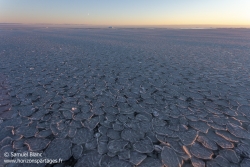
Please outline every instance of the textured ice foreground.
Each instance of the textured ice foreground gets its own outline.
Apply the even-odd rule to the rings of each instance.
[[[4,152],[12,152],[19,153],[30,151],[42,153],[44,158],[61,158],[64,162],[53,166],[106,167],[127,167],[136,166],[140,167],[183,166],[187,167],[218,166],[250,166],[250,65],[250,30],[244,29],[193,30],[139,29],[54,29],[35,28],[24,29],[18,28],[10,30],[2,28],[0,38],[0,166],[20,166],[20,164],[4,164]]]

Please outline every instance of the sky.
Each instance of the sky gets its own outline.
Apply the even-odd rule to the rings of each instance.
[[[213,25],[250,27],[250,0],[0,0],[0,23],[13,23],[36,24],[75,24],[98,25],[116,26],[143,25],[152,25],[156,26],[173,25]]]

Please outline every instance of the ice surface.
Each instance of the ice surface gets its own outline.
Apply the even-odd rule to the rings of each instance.
[[[163,148],[163,149],[161,153],[161,157],[162,161],[165,166],[176,167],[181,166],[182,163],[181,162],[174,150],[166,146],[164,147]]]
[[[40,151],[52,158],[63,158],[62,166],[137,166],[142,167],[161,166],[249,166],[250,151],[250,99],[249,58],[250,38],[248,29],[209,29],[205,30],[135,29],[90,29],[56,28],[50,29],[34,28],[28,29],[17,27],[11,31],[1,26],[0,43],[0,146],[1,152],[7,150],[16,152],[29,151]],[[1,164],[4,157],[0,155]]]
[[[45,152],[46,157],[49,158],[54,159],[52,158],[57,159],[61,158],[64,161],[68,160],[72,155],[71,152],[71,148],[72,144],[70,140],[66,139],[54,139],[49,145],[46,149]]]

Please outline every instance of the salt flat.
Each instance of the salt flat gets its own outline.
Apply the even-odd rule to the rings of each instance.
[[[43,158],[62,160],[62,164],[48,164],[46,166],[111,167],[125,167],[136,166],[140,167],[181,166],[192,166],[197,167],[206,166],[250,166],[250,35],[250,29],[204,29],[200,30],[156,29],[92,29],[21,27],[12,28],[0,27],[0,158],[0,166],[26,166],[27,164],[4,163],[4,160],[10,158],[4,156],[5,151],[17,153],[30,152],[42,153]],[[28,164],[32,167],[38,164]]]

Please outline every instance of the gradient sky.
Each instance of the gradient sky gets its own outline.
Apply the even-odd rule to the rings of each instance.
[[[0,0],[0,23],[27,23],[72,24],[106,25],[114,26],[117,25],[231,25],[250,26],[250,0]]]

